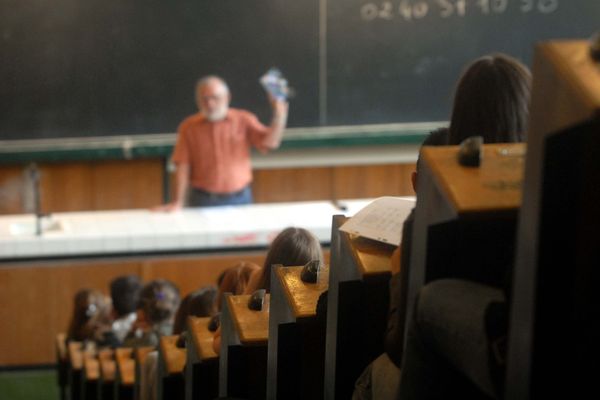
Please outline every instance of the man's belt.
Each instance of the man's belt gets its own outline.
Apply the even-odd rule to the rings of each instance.
[[[197,188],[193,188],[193,190],[201,193],[212,198],[221,199],[227,198],[236,197],[242,194],[246,189],[247,191],[248,186],[245,186],[245,187],[238,191],[229,193],[219,193],[211,192],[201,189]]]

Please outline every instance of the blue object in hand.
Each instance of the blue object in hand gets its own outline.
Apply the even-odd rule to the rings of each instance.
[[[279,69],[275,68],[271,68],[260,78],[260,82],[263,87],[274,99],[286,101],[290,97],[291,93],[288,83]]]

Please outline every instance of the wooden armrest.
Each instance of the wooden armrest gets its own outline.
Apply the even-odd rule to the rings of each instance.
[[[227,300],[233,321],[241,343],[247,345],[259,345],[266,344],[268,340],[269,310],[270,302],[270,296],[268,293],[265,297],[262,311],[256,311],[248,309],[248,302],[251,296],[250,295],[228,296]]]
[[[285,293],[287,301],[296,318],[304,318],[316,316],[316,308],[319,297],[328,288],[329,278],[329,268],[325,267],[320,273],[319,280],[317,283],[306,283],[301,280],[302,265],[295,267],[276,267],[275,272],[280,281]]]
[[[136,364],[140,366],[143,366],[148,354],[149,353],[154,350],[155,350],[155,348],[151,346],[140,346],[142,347],[137,347],[134,351]]]
[[[163,358],[162,362],[166,365],[166,370],[169,375],[180,373],[182,372],[186,361],[186,353],[185,349],[176,348],[176,343],[178,339],[179,335],[173,335],[171,336],[161,336],[159,345],[161,357]]]
[[[100,366],[99,361],[97,358],[89,356],[84,357],[84,371],[86,380],[91,381],[98,380],[100,376]]]
[[[114,351],[110,349],[104,349],[99,351],[98,358],[100,369],[100,376],[103,382],[112,382],[115,380],[116,368],[116,363],[114,357]]]
[[[214,333],[208,330],[208,325],[211,319],[210,317],[201,318],[190,316],[188,319],[188,330],[190,337],[194,344],[198,352],[198,358],[202,361],[218,358],[218,355],[214,352],[213,343]]]
[[[121,384],[126,385],[133,385],[135,381],[135,362],[133,358],[133,348],[117,348],[115,352],[115,358],[118,372]]]

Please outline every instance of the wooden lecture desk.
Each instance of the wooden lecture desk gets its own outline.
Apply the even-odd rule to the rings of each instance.
[[[186,363],[186,350],[183,348],[178,348],[176,345],[179,335],[171,335],[169,336],[162,336],[159,343],[157,394],[157,398],[162,400],[179,399],[183,400],[185,393],[185,387],[183,371]]]
[[[84,357],[83,364],[83,369],[81,391],[81,398],[89,400],[91,399],[95,400],[97,397],[99,389],[98,387],[100,376],[100,370],[99,361],[96,355],[90,355]]]
[[[69,366],[68,367],[68,388],[71,399],[80,399],[80,389],[82,378],[83,359],[82,348],[82,343],[80,342],[71,341],[67,343],[67,353]]]
[[[186,396],[186,400],[203,399],[213,399],[218,397],[218,377],[219,359],[213,348],[213,342],[214,334],[208,328],[211,317],[201,318],[190,316],[187,321],[188,331],[186,341],[186,347],[187,353],[185,374]]]
[[[114,396],[115,400],[132,400],[134,397],[135,371],[135,361],[133,357],[133,348],[123,348],[115,348],[116,374],[115,385],[114,387],[115,391]]]
[[[333,225],[327,309],[327,321],[324,386],[325,399],[342,399],[351,398],[355,381],[369,363],[383,352],[383,336],[386,328],[389,299],[389,280],[391,276],[391,255],[396,246],[352,235],[338,229],[347,219],[342,216],[334,216]]]
[[[423,284],[431,280],[450,277],[472,280],[495,286],[503,286],[507,276],[506,267],[513,264],[517,217],[521,202],[524,164],[526,151],[526,144],[483,144],[483,158],[479,167],[465,167],[458,164],[457,158],[458,146],[426,147],[422,153],[423,167],[419,174],[418,200],[415,213],[408,294],[407,321],[411,316],[416,296]]]
[[[98,356],[100,371],[100,379],[98,387],[98,399],[103,400],[110,400],[114,399],[116,380],[115,378],[116,372],[115,351],[111,349],[102,349],[98,352]]]
[[[143,372],[144,363],[147,358],[149,353],[156,350],[156,348],[152,346],[139,346],[134,349],[135,372],[134,393],[134,399],[140,399],[140,386],[141,376]]]
[[[325,314],[319,319],[316,309],[319,298],[329,285],[329,267],[323,266],[316,283],[304,283],[301,278],[302,266],[279,266],[272,268],[271,285],[271,300],[269,320],[269,333],[267,379],[267,399],[323,399],[323,383],[325,352]]]
[[[85,361],[86,359],[94,357],[96,352],[95,346],[84,346],[83,342],[71,341],[67,345],[68,358],[69,362],[68,382],[71,399],[81,399],[85,393],[84,389]]]
[[[221,344],[219,362],[219,396],[237,397],[254,400],[265,399],[266,391],[267,346],[268,340],[269,322],[270,294],[265,295],[262,311],[256,311],[248,309],[248,302],[251,296],[245,295],[234,296],[226,293],[221,319]]]

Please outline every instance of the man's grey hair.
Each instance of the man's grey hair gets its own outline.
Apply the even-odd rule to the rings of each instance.
[[[207,75],[197,80],[196,87],[197,90],[205,86],[211,82],[215,81],[218,82],[224,86],[228,94],[230,92],[227,84],[224,79],[216,75]]]

